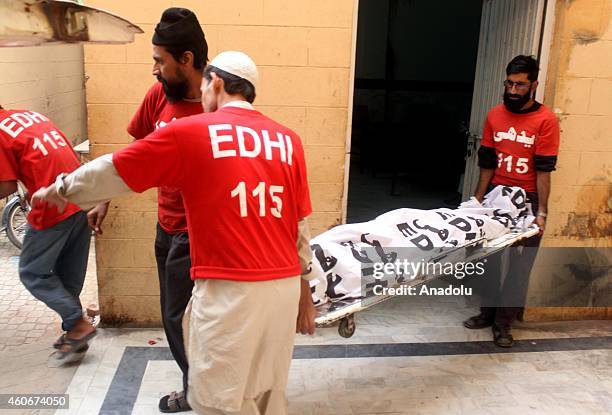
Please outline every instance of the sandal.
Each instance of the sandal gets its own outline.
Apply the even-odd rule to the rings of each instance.
[[[57,349],[61,349],[61,348],[64,344],[65,339],[66,337],[66,333],[63,333],[53,344],[53,348]]]
[[[178,392],[174,391],[167,395],[163,396],[159,402],[159,410],[164,413],[173,413],[178,412],[189,411],[192,409],[188,403],[185,395],[184,391]]]
[[[65,342],[66,335],[64,332],[53,344],[53,348],[57,349],[57,350],[61,349]],[[85,345],[76,350],[76,353],[82,353],[86,352],[89,348],[89,344],[85,344]]]
[[[82,353],[88,349],[88,341],[92,339],[97,334],[95,330],[80,339],[73,339],[63,335],[63,343],[55,354],[55,357],[57,361],[61,362],[69,360],[73,355]]]

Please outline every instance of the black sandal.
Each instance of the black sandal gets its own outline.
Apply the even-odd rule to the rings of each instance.
[[[185,395],[184,391],[178,392],[174,391],[167,395],[162,397],[159,402],[159,410],[164,413],[174,413],[178,412],[189,411],[192,409],[188,403]]]
[[[53,348],[57,349],[61,349],[61,348],[64,344],[65,343],[66,333],[63,333],[53,344]]]
[[[55,352],[55,357],[58,362],[69,361],[76,354],[80,354],[88,349],[88,341],[92,339],[97,334],[95,330],[87,335],[80,339],[73,339],[63,335],[63,342],[57,352]]]

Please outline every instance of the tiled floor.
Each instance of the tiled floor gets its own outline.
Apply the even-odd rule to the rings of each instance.
[[[2,232],[0,239],[0,394],[33,393],[46,393],[55,394],[64,393],[68,385],[72,382],[77,366],[73,365],[60,368],[48,368],[48,359],[53,350],[50,346],[60,333],[60,318],[43,304],[31,296],[19,281],[18,270],[19,250],[12,246]],[[88,271],[81,299],[84,306],[97,303],[97,287],[95,265],[95,258],[92,241]],[[4,412],[0,408],[0,412],[12,415],[25,414],[35,414],[40,415],[53,413],[55,411],[27,410],[12,410]]]
[[[313,337],[298,336],[295,358],[292,365],[287,393],[291,415],[360,414],[612,414],[612,321],[518,324],[514,334],[520,343],[510,351],[496,348],[490,344],[490,330],[469,331],[461,326],[461,321],[473,313],[476,308],[461,298],[398,297],[357,315],[357,332],[349,339],[340,338],[335,327],[319,329]],[[0,393],[68,393],[70,398],[70,409],[54,412],[58,414],[156,414],[158,398],[180,387],[180,372],[170,356],[162,330],[100,329],[83,361],[77,365],[59,368],[48,368],[46,362],[51,351],[50,344],[58,333],[58,320],[41,304],[24,294],[16,273],[17,251],[0,242],[0,321],[4,331],[11,330],[25,335],[9,337],[21,339],[19,344],[2,343],[4,351],[0,352]],[[36,318],[34,324],[46,325],[34,335],[18,328],[15,318]],[[85,292],[85,301],[95,299],[95,284],[90,273]],[[49,414],[53,411],[9,411],[7,414]],[[37,320],[50,315],[54,318]]]
[[[470,310],[461,306],[461,300],[425,304],[394,299],[358,316],[358,328],[350,340],[339,337],[335,328],[320,329],[313,337],[298,336],[296,358],[292,364],[288,393],[291,415],[359,414],[610,414],[612,408],[612,321],[587,322],[520,324],[514,333],[517,339],[528,339],[508,353],[491,345],[489,330],[470,331],[460,326],[461,320],[470,314]],[[56,414],[155,414],[158,398],[180,386],[180,371],[171,360],[161,330],[101,330],[66,391],[70,394],[71,409]],[[364,344],[386,345],[381,350],[391,350],[405,342],[422,348],[421,355],[376,356],[334,358],[326,355],[321,345],[347,345],[368,351]],[[452,354],[435,354],[442,342],[456,342]],[[303,358],[304,347],[313,348],[322,349],[320,359]],[[546,341],[557,351],[536,351]],[[582,350],[571,350],[583,342]]]
[[[33,344],[45,339],[54,339],[61,333],[60,320],[58,315],[32,296],[24,287],[19,280],[18,272],[19,250],[12,245],[2,232],[0,236],[0,351],[13,350],[27,344]],[[97,304],[97,289],[94,245],[92,240],[87,276],[81,297],[82,304],[85,308],[90,304]]]

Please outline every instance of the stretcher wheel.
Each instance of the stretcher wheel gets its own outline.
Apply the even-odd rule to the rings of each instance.
[[[350,338],[354,334],[356,327],[353,314],[348,316],[341,319],[339,324],[338,331],[339,335],[345,338]]]

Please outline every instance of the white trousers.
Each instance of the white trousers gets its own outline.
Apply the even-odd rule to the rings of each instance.
[[[296,277],[257,282],[244,282],[208,279],[196,279],[191,300],[186,310],[183,322],[186,349],[189,365],[188,381],[189,385],[188,402],[197,414],[286,415],[287,407],[284,392],[286,388],[293,350],[300,292],[300,278]]]

